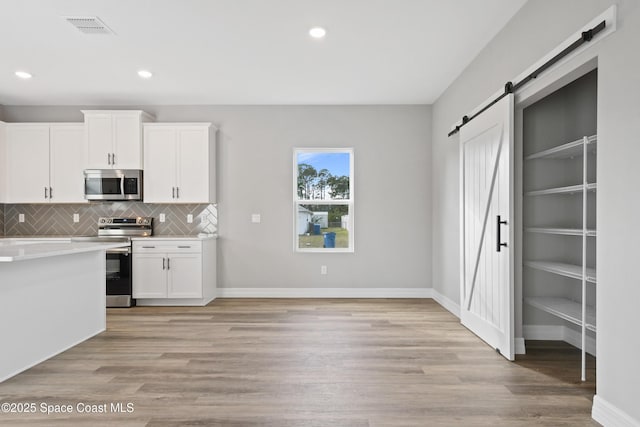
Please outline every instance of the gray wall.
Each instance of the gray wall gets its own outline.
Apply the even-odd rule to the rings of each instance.
[[[430,144],[431,128],[431,109],[427,106],[280,107],[170,106],[127,107],[140,108],[156,116],[157,121],[211,121],[220,127],[218,142],[219,281],[222,287],[309,288],[325,287],[366,288],[430,288],[431,268]],[[297,254],[293,252],[292,151],[294,147],[355,147],[355,254]],[[26,107],[4,106],[4,120],[8,122],[33,121],[82,121],[81,107]],[[251,213],[261,213],[262,224],[251,224]],[[328,265],[328,275],[320,276],[320,265]]]
[[[637,367],[637,359],[640,352],[640,337],[634,329],[640,319],[637,303],[640,299],[640,282],[636,270],[640,229],[636,226],[640,213],[640,198],[638,194],[640,147],[637,140],[640,133],[640,80],[637,73],[640,68],[640,2],[631,0],[568,0],[556,1],[530,0],[433,105],[433,166],[432,170],[433,244],[433,288],[453,301],[459,301],[458,162],[458,139],[445,136],[450,126],[501,88],[505,82],[521,73],[581,27],[614,3],[618,4],[618,31],[560,68],[567,69],[598,54],[598,207],[598,236],[597,240],[598,274],[597,398],[624,412],[640,424],[640,408],[637,404],[637,391],[640,387],[640,371]]]

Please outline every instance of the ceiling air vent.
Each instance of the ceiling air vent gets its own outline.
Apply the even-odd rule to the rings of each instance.
[[[75,27],[81,32],[85,34],[114,34],[114,32],[101,21],[98,17],[84,16],[63,16],[64,19]]]

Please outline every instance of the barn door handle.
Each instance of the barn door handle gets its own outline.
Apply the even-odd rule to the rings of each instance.
[[[506,225],[507,223],[506,219],[505,221],[501,220],[501,216],[497,214],[497,223],[496,221],[497,229],[496,252],[500,252],[501,251],[501,247],[507,247],[507,243],[502,243],[501,240],[501,225]]]

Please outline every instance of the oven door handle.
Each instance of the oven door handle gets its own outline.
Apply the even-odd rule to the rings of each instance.
[[[131,253],[131,249],[129,247],[125,247],[123,248],[115,248],[107,249],[106,251],[108,254],[113,253]]]

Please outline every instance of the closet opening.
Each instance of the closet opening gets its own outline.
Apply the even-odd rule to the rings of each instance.
[[[516,151],[516,168],[520,167],[521,193],[518,197],[521,214],[521,226],[518,233],[520,253],[516,260],[521,279],[522,306],[521,317],[522,333],[527,351],[543,351],[547,348],[551,357],[562,357],[567,347],[535,342],[539,340],[563,341],[578,349],[580,364],[576,369],[582,380],[595,381],[596,330],[597,326],[595,313],[597,280],[596,259],[597,222],[596,215],[597,193],[597,67],[553,92],[519,110],[516,115],[519,121],[520,145]]]

